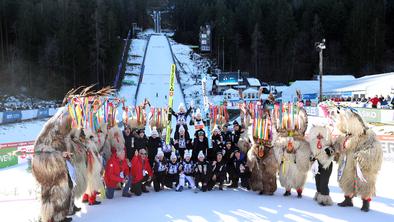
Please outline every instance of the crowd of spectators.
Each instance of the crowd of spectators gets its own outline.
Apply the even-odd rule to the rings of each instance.
[[[40,100],[28,98],[19,98],[3,96],[1,97],[0,98],[0,112],[10,111],[25,110],[37,109],[50,108],[55,108],[59,107],[60,103],[55,101],[50,101]]]
[[[385,97],[381,95],[380,96],[376,95],[373,97],[357,97],[359,98],[353,97],[340,97],[326,98],[323,100],[330,100],[334,102],[341,103],[346,103],[351,106],[357,107],[370,108],[371,108],[394,109],[394,96],[392,99],[389,94]],[[308,101],[307,100],[306,103],[306,107],[308,103]]]

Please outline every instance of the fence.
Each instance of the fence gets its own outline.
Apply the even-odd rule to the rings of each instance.
[[[394,110],[387,109],[383,109],[363,108],[355,108],[353,109],[357,110],[360,115],[363,119],[365,121],[371,123],[381,123],[385,124],[394,125]],[[304,107],[308,115],[315,116],[323,117],[324,116],[322,112],[322,110],[317,107]]]
[[[46,118],[52,116],[57,112],[57,108],[41,108],[43,109],[23,110],[0,112],[0,124],[14,123],[26,120],[37,119]]]

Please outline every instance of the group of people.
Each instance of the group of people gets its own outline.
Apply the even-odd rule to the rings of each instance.
[[[337,205],[344,207],[353,207],[353,196],[361,196],[363,203],[361,210],[369,212],[369,203],[375,194],[376,178],[382,162],[382,149],[373,131],[367,128],[359,114],[353,110],[340,107],[321,106],[327,118],[335,119],[335,126],[314,126],[310,130],[308,139],[304,136],[308,125],[307,113],[301,104],[280,104],[270,98],[257,104],[241,105],[240,122],[232,121],[232,127],[228,124],[217,124],[210,132],[198,108],[189,123],[188,120],[193,108],[186,109],[182,104],[178,108],[178,112],[168,109],[176,119],[175,131],[172,138],[168,141],[166,130],[152,127],[151,134],[148,138],[143,127],[133,127],[125,120],[123,132],[119,129],[111,112],[96,112],[103,114],[102,123],[98,125],[88,121],[83,121],[83,116],[74,114],[73,107],[79,110],[88,110],[80,106],[87,103],[70,103],[47,122],[37,139],[34,148],[35,156],[32,162],[32,172],[41,187],[41,221],[72,221],[70,216],[80,209],[73,202],[83,195],[83,201],[93,205],[101,204],[95,199],[98,193],[104,194],[109,199],[114,198],[115,190],[121,190],[123,197],[139,196],[148,192],[147,186],[152,186],[154,191],[159,192],[164,189],[171,189],[180,192],[189,187],[195,192],[204,192],[216,189],[223,190],[225,185],[230,188],[242,187],[267,195],[273,195],[277,188],[277,178],[285,189],[284,196],[290,196],[292,189],[296,189],[298,198],[302,198],[302,193],[310,168],[315,176],[317,193],[314,199],[321,205],[332,205],[328,185],[332,170],[334,158],[338,160],[338,182],[345,195],[345,200]],[[338,129],[339,134],[333,142],[331,127]],[[97,104],[109,100],[97,96],[92,104]],[[194,135],[189,134],[190,126],[194,128]],[[104,189],[102,178],[102,168],[104,168]],[[103,89],[95,93],[103,96]],[[74,98],[85,95],[70,95]],[[60,189],[63,192],[52,192]]]
[[[160,136],[156,129],[152,129],[151,136],[146,137],[144,129],[132,129],[126,125],[123,132],[123,137],[125,141],[125,151],[117,152],[114,149],[110,158],[105,164],[105,171],[106,197],[110,199],[113,198],[114,190],[119,189],[121,184],[124,185],[122,193],[122,197],[130,197],[132,192],[137,196],[148,191],[147,186],[153,185],[154,190],[158,192],[166,187],[180,192],[187,187],[191,188],[195,192],[201,191],[204,192],[212,190],[217,183],[219,190],[222,190],[226,182],[228,187],[235,188],[239,186],[239,179],[241,179],[241,186],[247,189],[250,189],[248,182],[249,173],[245,158],[245,154],[236,146],[242,132],[241,127],[237,121],[232,122],[234,123],[231,131],[228,124],[224,125],[222,129],[215,127],[211,136],[212,142],[212,148],[208,148],[208,139],[206,133],[202,127],[195,125],[195,134],[193,139],[190,137],[185,120],[187,112],[183,113],[181,112],[176,114],[177,122],[176,132],[168,145],[166,142],[166,136],[165,129]]]
[[[389,94],[385,97],[382,95],[378,96],[378,95],[373,96],[375,97],[362,97],[358,98],[354,97],[336,97],[329,99],[332,101],[338,103],[350,103],[351,106],[354,106],[366,108],[377,108],[390,109],[394,109],[394,96],[392,99]],[[311,101],[306,99],[305,103],[306,107],[311,105]],[[326,100],[328,99],[323,99]]]

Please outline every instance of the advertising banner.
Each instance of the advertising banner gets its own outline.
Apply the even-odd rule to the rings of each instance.
[[[21,120],[22,118],[22,112],[20,111],[5,111],[7,112],[3,112],[3,118],[2,123],[8,123],[17,122]]]

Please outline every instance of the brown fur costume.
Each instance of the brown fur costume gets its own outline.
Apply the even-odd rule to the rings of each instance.
[[[62,114],[65,109],[61,109],[55,116],[48,120],[36,141],[34,145],[34,150],[36,154],[33,159],[32,164],[32,172],[37,181],[41,186],[41,220],[45,222],[52,221],[61,221],[68,215],[72,186],[70,188],[68,171],[65,158],[62,152],[70,152],[72,151],[67,142],[71,139],[69,134],[71,129],[71,119],[67,118],[62,118]]]
[[[277,161],[274,154],[273,149],[269,142],[267,143],[260,143],[257,139],[253,138],[253,134],[251,124],[251,116],[249,112],[242,111],[241,117],[245,130],[242,134],[238,142],[238,146],[241,150],[247,154],[247,164],[251,172],[249,183],[253,191],[259,191],[260,194],[273,195],[277,188],[276,180],[277,180],[276,176],[278,168]],[[265,117],[270,118],[268,111]]]

